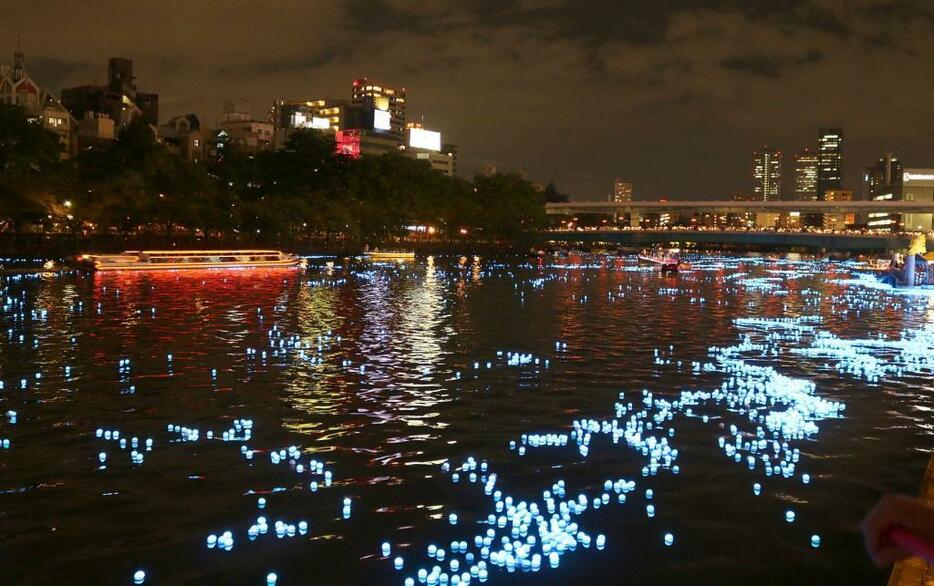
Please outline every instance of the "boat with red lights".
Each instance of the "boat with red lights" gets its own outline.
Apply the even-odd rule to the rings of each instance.
[[[163,250],[125,251],[119,254],[81,255],[79,262],[98,271],[180,270],[192,269],[261,268],[292,268],[300,266],[302,261],[298,256],[276,250],[242,249],[244,250]]]

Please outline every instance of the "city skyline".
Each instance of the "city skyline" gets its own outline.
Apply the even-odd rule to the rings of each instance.
[[[71,142],[74,137],[62,137],[67,152],[76,147],[78,152],[100,137],[98,130],[89,134],[83,123],[103,117],[110,119],[113,126],[107,135],[111,141],[119,129],[138,117],[153,126],[160,141],[164,141],[174,154],[183,154],[179,141],[194,128],[197,133],[186,136],[197,145],[203,137],[215,144],[229,140],[227,131],[232,123],[235,129],[246,123],[268,127],[268,137],[259,136],[264,145],[254,145],[251,149],[280,149],[293,129],[310,127],[335,132],[338,153],[358,157],[361,153],[359,140],[360,128],[376,142],[363,149],[363,154],[380,154],[397,148],[415,158],[408,132],[423,132],[423,123],[406,121],[405,87],[397,90],[365,77],[353,80],[351,99],[336,98],[287,100],[278,98],[264,115],[257,115],[245,102],[225,101],[221,117],[205,135],[198,134],[199,120],[194,113],[174,115],[163,125],[158,115],[159,94],[138,92],[131,58],[109,57],[107,83],[100,85],[96,83],[61,89],[60,99],[50,94],[46,107],[67,108],[76,122],[77,144]],[[752,200],[781,200],[824,199],[824,194],[843,189],[844,129],[821,127],[818,132],[815,150],[805,145],[788,164],[793,166],[794,185],[784,186],[783,179],[786,172],[781,150],[764,145],[753,152]],[[614,201],[633,201],[633,184],[616,177],[610,198]],[[449,152],[430,162],[434,168],[452,176],[456,169],[453,153]],[[24,68],[24,53],[17,49],[12,66],[5,66],[13,81],[29,74]],[[850,198],[854,191],[869,194],[868,173],[862,178],[861,189],[849,189]],[[349,151],[344,135],[349,133],[356,142],[353,152]],[[188,152],[186,158],[198,162],[204,155]],[[437,137],[438,145],[428,150],[441,151],[440,133],[427,131]],[[57,132],[61,128],[46,123],[46,127]],[[444,144],[444,149],[457,149],[456,145]],[[351,106],[363,110],[352,112],[345,111]],[[428,158],[421,149],[414,149],[422,154],[418,158]],[[374,117],[382,112],[385,120]],[[488,165],[484,172],[496,166]]]
[[[58,19],[42,19],[28,4],[11,7],[0,27],[7,42],[3,54],[12,54],[20,34],[30,73],[51,91],[104,79],[106,57],[133,58],[141,87],[160,93],[162,119],[194,111],[211,126],[226,99],[248,99],[259,116],[275,99],[346,95],[348,82],[364,75],[407,90],[412,106],[463,148],[462,170],[468,176],[487,166],[525,170],[531,177],[554,180],[561,189],[581,199],[602,199],[616,174],[625,174],[635,185],[635,197],[707,197],[748,188],[748,153],[766,141],[790,153],[812,143],[819,126],[840,126],[847,132],[844,186],[857,189],[863,168],[890,150],[914,166],[928,166],[933,159],[932,128],[922,97],[934,89],[934,79],[924,73],[934,49],[925,35],[910,33],[934,19],[930,6],[920,2],[899,4],[899,10],[874,9],[870,3],[855,3],[846,11],[818,2],[796,2],[773,9],[766,3],[707,3],[703,9],[627,6],[601,3],[584,12],[562,2],[526,1],[471,9],[452,3],[350,2],[324,10],[295,2],[256,15],[244,4],[167,7],[97,7],[93,1],[79,9],[69,3],[52,3]],[[898,67],[876,67],[872,87],[866,87],[864,67],[896,60]],[[914,84],[911,92],[891,91],[907,78]],[[144,33],[154,26],[165,32],[156,42]],[[587,103],[578,114],[567,106]]]

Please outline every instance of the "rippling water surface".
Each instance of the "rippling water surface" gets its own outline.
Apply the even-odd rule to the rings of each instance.
[[[421,568],[453,576],[486,565],[489,584],[677,584],[885,584],[886,574],[871,567],[863,552],[857,523],[882,491],[916,492],[932,446],[934,302],[865,286],[844,266],[792,260],[696,258],[692,270],[671,277],[637,269],[630,258],[585,257],[531,264],[455,257],[422,259],[411,265],[322,264],[304,271],[221,271],[2,277],[0,325],[0,584],[132,584],[134,572],[144,570],[146,584],[263,584],[274,571],[280,584],[402,584]],[[578,545],[565,551],[552,569],[540,529],[500,527],[493,494],[484,494],[484,484],[519,502],[535,503],[546,520],[548,498],[557,505],[585,494],[586,510],[571,513]],[[537,573],[495,563],[517,553],[518,540],[544,559]],[[308,525],[307,533],[277,538],[274,522]],[[208,535],[232,534],[233,548],[207,547]],[[533,434],[563,435],[566,446],[539,445]],[[249,538],[259,515],[267,518],[268,533]],[[332,473],[330,485],[310,468],[312,459]],[[442,562],[427,556],[431,543],[448,551]],[[451,475],[470,456],[477,467]],[[451,541],[467,541],[466,552],[451,552]],[[492,543],[474,542],[492,529]]]

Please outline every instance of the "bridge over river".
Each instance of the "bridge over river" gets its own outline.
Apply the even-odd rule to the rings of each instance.
[[[877,252],[907,249],[915,235],[908,233],[883,233],[792,231],[725,229],[638,229],[639,218],[647,214],[674,213],[684,215],[709,213],[714,214],[856,214],[864,218],[870,215],[909,218],[904,224],[922,224],[930,228],[934,212],[934,201],[753,201],[696,200],[692,201],[634,201],[630,202],[584,201],[546,204],[546,214],[556,216],[595,215],[630,216],[630,224],[634,229],[609,228],[557,230],[543,234],[543,240],[558,243],[601,243],[639,247],[675,242],[767,249],[806,249],[830,251]],[[928,251],[934,245],[929,232]]]
[[[649,229],[614,230],[609,229],[592,230],[556,230],[543,233],[541,238],[547,242],[566,244],[607,244],[628,247],[647,247],[657,244],[682,244],[715,245],[727,247],[785,250],[802,249],[836,252],[883,252],[907,249],[914,238],[913,234],[878,234],[795,232],[723,230]],[[934,249],[934,241],[928,239],[928,250]]]
[[[640,215],[663,212],[735,214],[754,213],[788,213],[797,212],[803,214],[821,213],[844,214],[854,213],[859,214],[877,213],[900,214],[934,214],[934,201],[749,201],[715,200],[707,201],[634,201],[630,202],[584,201],[545,204],[546,213],[550,215],[599,214],[633,214]]]

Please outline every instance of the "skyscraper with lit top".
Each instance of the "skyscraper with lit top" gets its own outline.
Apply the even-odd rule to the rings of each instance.
[[[389,134],[401,144],[403,140],[406,123],[406,88],[397,89],[391,88],[364,77],[354,80],[352,91],[352,103],[362,105],[366,113],[367,118],[366,123],[373,132]]]
[[[828,190],[837,190],[842,189],[843,139],[843,132],[841,128],[820,128],[818,142],[818,171],[817,200],[825,200],[824,194]]]

